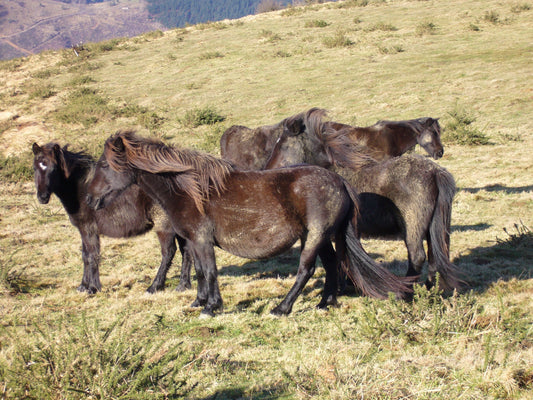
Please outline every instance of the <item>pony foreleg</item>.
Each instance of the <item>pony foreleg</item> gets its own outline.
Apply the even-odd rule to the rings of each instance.
[[[337,256],[330,241],[319,251],[319,256],[326,272],[326,276],[324,288],[321,301],[317,306],[319,308],[326,309],[328,305],[337,305],[337,296],[339,275],[338,272],[338,266],[340,265],[340,261]]]
[[[195,268],[198,261],[199,262],[205,278],[207,289],[207,303],[201,313],[205,315],[214,316],[215,311],[223,309],[223,303],[218,284],[218,274],[215,255],[213,246],[209,244],[204,244],[201,249],[195,248]]]
[[[167,273],[169,269],[176,251],[175,237],[175,233],[171,230],[172,231],[158,231],[157,233],[161,248],[162,260],[155,278],[152,284],[147,290],[148,293],[153,293],[164,289]]]
[[[98,234],[92,234],[80,231],[82,238],[82,257],[84,265],[83,277],[81,284],[77,289],[80,292],[86,292],[90,294],[93,294],[101,290],[101,285],[99,275],[100,247],[100,243]]]
[[[215,311],[223,309],[223,304],[218,285],[217,274],[217,270],[214,250],[213,246],[209,244],[201,245],[191,243],[190,248],[194,255],[194,264],[197,276],[198,283],[197,298],[193,304],[194,307],[205,305],[202,314],[213,316]]]

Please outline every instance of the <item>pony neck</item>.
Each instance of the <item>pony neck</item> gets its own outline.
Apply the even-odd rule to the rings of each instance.
[[[69,215],[78,213],[81,207],[80,201],[84,201],[84,199],[79,199],[85,191],[86,184],[85,180],[88,170],[77,166],[71,173],[68,178],[63,173],[60,177],[60,182],[58,186],[54,191],[54,192],[60,200]]]

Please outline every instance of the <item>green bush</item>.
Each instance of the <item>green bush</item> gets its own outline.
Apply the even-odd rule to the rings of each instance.
[[[184,117],[181,121],[185,126],[196,127],[202,125],[212,125],[225,120],[225,117],[220,115],[214,108],[208,106],[206,107],[187,111]]]
[[[60,122],[72,124],[80,123],[87,127],[94,124],[105,117],[110,117],[112,113],[112,109],[108,106],[108,100],[100,96],[95,89],[83,87],[72,92],[65,102],[64,106],[56,112],[56,117]]]
[[[452,119],[445,124],[444,129],[443,140],[449,143],[454,143],[464,145],[484,145],[489,144],[489,140],[487,136],[478,129],[472,126],[472,123],[477,119],[460,107],[456,106],[455,109],[447,113]]]
[[[329,23],[323,20],[313,20],[311,21],[307,21],[304,26],[307,28],[317,27],[321,28],[322,27],[326,27],[330,25]]]
[[[424,22],[419,24],[418,24],[415,31],[417,36],[430,35],[435,34],[437,30],[437,26],[432,22]]]
[[[355,44],[352,40],[347,37],[346,36],[344,32],[340,31],[339,31],[332,37],[325,37],[322,42],[325,46],[329,48],[342,47],[347,47],[351,46]]]
[[[33,158],[31,152],[29,151],[18,156],[3,157],[0,153],[0,175],[3,181],[15,182],[26,181],[33,179]]]

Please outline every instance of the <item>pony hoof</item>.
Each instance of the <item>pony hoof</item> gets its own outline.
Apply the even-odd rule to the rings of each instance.
[[[206,302],[205,301],[203,302],[197,299],[191,304],[191,306],[189,307],[194,308],[202,307],[204,306]]]
[[[99,290],[98,288],[94,287],[88,287],[84,285],[80,285],[77,289],[78,292],[82,293],[86,293],[90,295],[92,295],[96,294]]]
[[[155,294],[157,291],[162,290],[155,287],[151,286],[145,291],[150,294]]]
[[[179,292],[183,292],[187,290],[191,289],[192,286],[189,284],[179,284],[175,289],[175,291]]]
[[[288,315],[290,312],[291,311],[287,312],[282,311],[279,307],[276,307],[272,310],[271,310],[270,314],[276,316],[280,317],[281,316]]]
[[[202,310],[199,316],[200,319],[209,319],[215,317],[215,315],[213,311],[207,310],[203,309],[205,310]]]

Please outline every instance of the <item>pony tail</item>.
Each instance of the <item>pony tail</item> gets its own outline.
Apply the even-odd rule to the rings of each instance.
[[[429,227],[429,234],[431,242],[432,256],[432,264],[436,265],[436,269],[439,274],[439,285],[442,290],[446,291],[458,289],[466,283],[465,281],[460,278],[461,272],[449,259],[449,253],[451,218],[451,207],[455,191],[455,182],[453,177],[448,171],[439,168],[436,172],[435,176],[438,189],[438,193],[436,205]]]
[[[398,277],[374,261],[363,248],[357,236],[355,227],[352,220],[350,221],[346,231],[346,250],[345,259],[343,265],[348,276],[352,281],[356,287],[360,288],[364,295],[377,298],[384,299],[388,298],[389,293],[394,293],[397,298],[406,298],[408,293],[412,293],[412,287],[413,281],[418,277]]]
[[[359,214],[358,196],[354,188],[345,180],[344,185],[353,205],[353,215],[347,226],[345,234],[344,253],[343,268],[356,287],[360,288],[364,295],[379,298],[387,298],[390,291],[400,298],[405,298],[407,293],[411,293],[413,280],[418,277],[398,277],[374,261],[363,248],[360,242],[357,227],[357,218]]]

